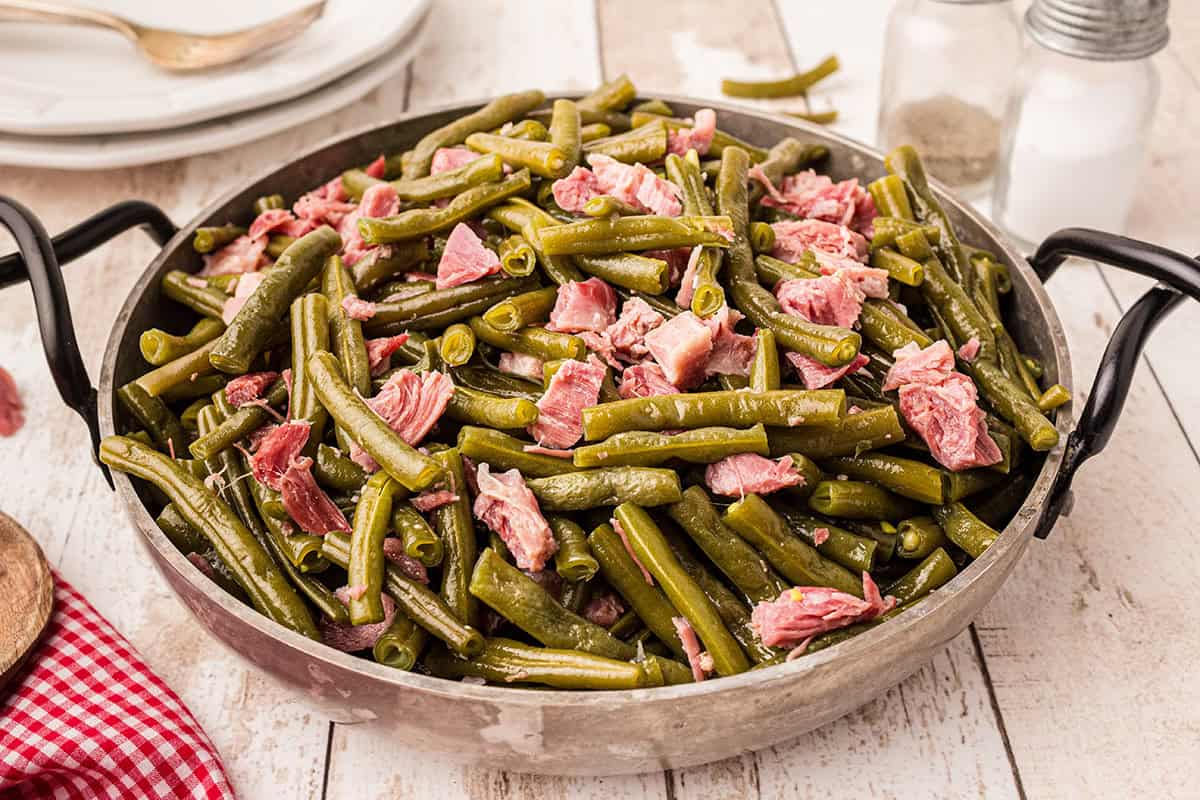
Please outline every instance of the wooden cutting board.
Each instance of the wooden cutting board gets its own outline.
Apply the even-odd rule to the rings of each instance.
[[[0,512],[0,690],[17,673],[48,623],[53,608],[53,578],[48,564],[39,546],[27,532],[11,518]]]

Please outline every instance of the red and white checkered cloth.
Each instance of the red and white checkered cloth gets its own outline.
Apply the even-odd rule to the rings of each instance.
[[[186,798],[224,800],[235,795],[211,741],[176,694],[150,669],[137,652],[78,592],[56,575],[55,608],[46,632],[15,682],[0,692],[0,800],[23,798],[132,798],[151,800]]]

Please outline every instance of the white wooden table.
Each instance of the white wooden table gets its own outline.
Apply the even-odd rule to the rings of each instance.
[[[28,289],[0,293],[0,362],[13,373],[28,402],[28,425],[17,437],[0,441],[0,506],[38,537],[52,563],[126,635],[188,703],[217,744],[238,790],[246,798],[482,797],[713,798],[838,797],[1196,797],[1200,768],[1200,616],[1193,611],[1200,565],[1200,386],[1194,349],[1200,338],[1200,307],[1189,303],[1162,326],[1138,371],[1124,418],[1108,450],[1077,479],[1074,511],[1046,542],[1035,542],[1011,579],[975,623],[920,672],[852,715],[783,746],[694,769],[606,779],[560,779],[486,771],[421,755],[364,728],[330,720],[208,638],[160,580],[88,455],[83,424],[60,403],[42,360]],[[882,30],[889,0],[831,3],[755,0],[660,3],[643,0],[560,0],[547,4],[508,0],[438,0],[431,39],[417,65],[351,108],[263,141],[218,154],[138,168],[84,174],[0,167],[0,191],[23,200],[55,231],[112,202],[136,196],[158,203],[180,222],[243,177],[341,131],[431,105],[525,88],[584,89],[625,70],[642,89],[717,97],[720,76],[776,76],[837,50],[844,69],[817,92],[816,106],[834,102],[843,115],[836,128],[861,140],[873,140]],[[1147,172],[1136,206],[1131,234],[1189,251],[1200,251],[1200,147],[1200,13],[1175,4],[1172,45],[1157,58],[1164,86]],[[1049,286],[1071,341],[1079,409],[1110,330],[1147,282],[1082,263],[1070,263]],[[118,307],[155,248],[132,233],[66,270],[80,338],[93,375]]]

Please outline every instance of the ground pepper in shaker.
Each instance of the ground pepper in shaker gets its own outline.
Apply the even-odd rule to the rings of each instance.
[[[999,159],[1003,116],[1011,82],[1020,58],[1020,35],[1017,17],[1009,0],[901,0],[890,13],[885,40],[877,138],[880,148],[886,151],[903,144],[913,145],[921,154],[929,174],[968,196],[986,197]]]
[[[1149,57],[1166,45],[1168,0],[1035,0],[1025,17],[1025,28],[1030,40],[1006,112],[1003,157],[996,183],[993,209],[996,220],[1015,238],[1029,247],[1061,227],[1082,225],[1120,233],[1125,227],[1143,164],[1147,139],[1159,93],[1158,75]]]

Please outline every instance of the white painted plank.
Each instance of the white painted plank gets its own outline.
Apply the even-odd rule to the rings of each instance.
[[[1200,619],[1179,611],[1181,599],[1193,595],[1200,553],[1193,533],[1200,508],[1200,469],[1143,362],[1136,376],[1128,405],[1108,449],[1082,470],[1076,482],[1074,509],[1046,542],[1034,542],[1008,582],[976,622],[1020,773],[1029,796],[1195,796],[1200,686],[1179,676],[1191,674],[1200,655]],[[1069,264],[1050,283],[1074,356],[1077,387],[1089,386],[1107,335],[1118,319],[1117,309],[1091,265]]]

